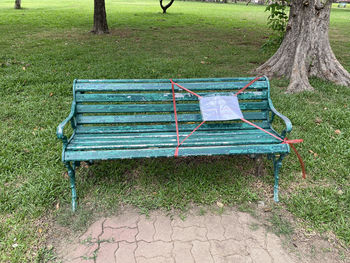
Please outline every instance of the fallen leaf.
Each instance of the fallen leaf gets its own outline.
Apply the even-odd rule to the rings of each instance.
[[[342,195],[343,193],[342,189],[341,191],[340,189],[337,193],[339,194],[337,195]]]
[[[25,72],[26,68],[26,67],[22,67],[22,68]]]
[[[206,62],[204,61],[199,62],[202,64],[206,64]]]
[[[14,248],[18,247],[18,244],[16,243],[11,246]]]
[[[42,232],[42,228],[39,228],[38,231],[41,235]]]
[[[49,95],[51,98],[53,95],[52,91]]]
[[[59,210],[60,206],[60,205],[59,201],[56,205],[56,210]]]
[[[315,156],[313,157],[318,157],[318,154],[316,153],[312,154]]]
[[[313,154],[314,152],[312,150],[308,150],[310,151],[308,152]]]
[[[336,131],[335,129],[335,133],[338,135],[342,133],[341,132],[338,128]]]
[[[315,122],[317,124],[318,124],[322,123],[322,119],[318,117],[316,117]]]
[[[220,208],[224,207],[224,204],[218,201],[216,202],[218,203],[216,203],[219,208],[220,206]]]

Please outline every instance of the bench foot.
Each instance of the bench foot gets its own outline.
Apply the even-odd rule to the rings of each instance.
[[[272,157],[274,168],[274,177],[275,181],[274,186],[274,200],[275,202],[279,202],[278,192],[279,176],[279,171],[282,166],[282,161],[285,156],[284,154],[281,154],[278,159],[274,156]]]
[[[255,176],[260,177],[258,176],[262,176],[263,164],[263,160],[262,155],[257,155],[255,159]]]
[[[70,162],[66,162],[65,165],[68,169],[68,174],[70,178],[70,186],[72,193],[72,211],[75,212],[77,205],[77,197],[76,193],[75,178],[75,169],[78,164],[79,166],[79,163],[74,163],[73,161],[72,165]]]

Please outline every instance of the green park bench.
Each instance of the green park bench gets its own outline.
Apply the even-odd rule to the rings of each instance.
[[[345,2],[342,2],[338,3],[338,8],[346,8],[346,3]]]
[[[70,114],[57,128],[57,137],[63,141],[62,161],[68,169],[72,194],[72,208],[76,210],[75,168],[79,166],[81,161],[90,162],[97,160],[104,160],[159,157],[173,157],[178,144],[175,122],[172,87],[170,80],[166,79],[124,79],[119,80],[75,80],[73,86],[73,100]],[[240,120],[206,122],[187,139],[178,149],[178,157],[188,156],[231,155],[235,154],[257,156],[265,154],[273,161],[275,182],[274,187],[274,200],[278,202],[278,191],[279,171],[282,165],[282,160],[290,151],[290,146],[286,143],[281,142],[292,129],[292,125],[289,119],[276,111],[270,98],[270,87],[268,77],[262,77],[238,95],[239,104],[245,119],[282,139],[278,139]],[[235,93],[254,78],[206,78],[204,79],[174,79],[175,82],[203,96],[210,93],[225,95]],[[197,97],[175,86],[176,108],[180,140],[186,137],[202,120]],[[277,133],[271,126],[276,114],[285,122],[286,127],[281,133]],[[70,121],[73,131],[72,136],[68,139],[63,132],[64,127]]]

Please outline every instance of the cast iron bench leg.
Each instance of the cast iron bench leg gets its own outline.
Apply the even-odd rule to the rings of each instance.
[[[66,162],[65,164],[68,169],[68,174],[70,178],[70,185],[72,193],[72,208],[73,212],[75,212],[77,205],[76,201],[77,199],[75,183],[75,169],[76,165],[73,161],[73,163],[71,166],[70,162]]]
[[[275,202],[279,202],[278,193],[279,175],[279,171],[282,166],[282,161],[285,156],[284,154],[281,154],[277,160],[275,155],[272,157],[274,166],[274,177],[275,181],[274,188],[274,200]]]

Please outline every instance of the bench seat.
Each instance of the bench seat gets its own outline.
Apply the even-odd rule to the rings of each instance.
[[[174,156],[174,152],[177,145],[176,133],[172,132],[150,132],[147,133],[76,133],[68,144],[65,153],[64,159],[67,161],[78,161],[101,160],[152,157],[170,157]],[[278,140],[271,136],[257,129],[250,129],[250,130],[216,131],[197,131],[184,142],[179,149],[179,156],[215,155],[230,154],[261,154],[284,153],[289,152],[289,144],[283,144]],[[187,131],[180,133],[180,141],[188,135]],[[270,132],[274,133],[278,136],[272,129],[266,129]]]
[[[71,182],[73,211],[76,207],[75,168],[83,161],[141,158],[160,157],[174,157],[177,146],[177,138],[173,95],[175,99],[180,142],[202,122],[198,98],[192,94],[174,85],[174,96],[170,79],[131,79],[129,80],[75,80],[73,86],[73,99],[70,115],[57,127],[57,135],[63,142],[62,160],[68,169]],[[257,155],[267,154],[273,161],[275,181],[274,198],[278,202],[278,174],[282,160],[290,151],[289,145],[281,142],[293,127],[289,119],[276,111],[270,98],[270,86],[267,77],[261,77],[242,92],[237,95],[240,108],[246,121],[242,120],[206,122],[178,147],[178,157],[242,154]],[[215,94],[224,95],[233,95],[255,78],[213,78],[209,79],[173,79],[176,83],[202,96]],[[272,124],[275,116],[280,117],[287,127],[280,134],[272,128]],[[69,121],[74,131],[69,139],[62,131]],[[280,140],[250,125],[250,122],[280,138]]]

